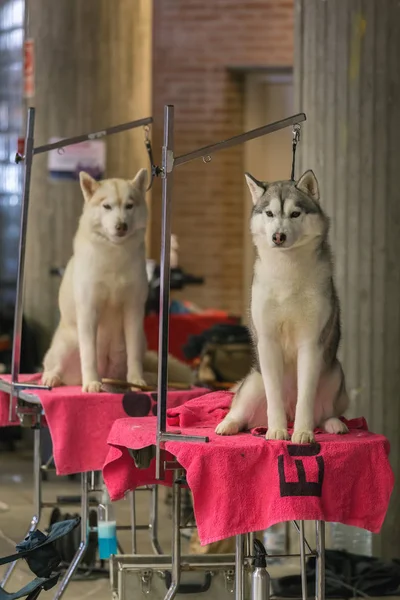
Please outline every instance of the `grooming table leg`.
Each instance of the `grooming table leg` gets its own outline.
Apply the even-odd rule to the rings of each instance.
[[[254,533],[247,533],[245,537],[245,554],[247,557],[253,555],[254,537]]]
[[[325,523],[322,521],[316,521],[316,550],[317,554],[316,559],[316,600],[325,600]]]
[[[34,511],[28,531],[26,535],[34,531],[38,526],[41,516],[42,502],[41,487],[42,483],[41,476],[41,429],[39,425],[34,430],[34,449],[33,472],[34,493],[33,500]],[[14,562],[9,565],[0,584],[3,588],[11,576],[17,562]]]
[[[151,507],[150,524],[149,528],[151,532],[151,542],[153,550],[155,554],[162,555],[163,551],[159,542],[158,537],[158,507],[159,503],[158,498],[158,485],[153,485],[151,492]]]
[[[235,568],[235,600],[244,600],[244,535],[237,535],[236,538]]]
[[[172,502],[172,550],[171,554],[172,562],[172,575],[171,584],[165,597],[164,600],[172,600],[177,594],[180,582],[181,568],[181,540],[180,527],[181,505],[181,486],[180,473],[178,470],[174,472],[174,480]]]
[[[88,540],[88,529],[89,525],[88,512],[88,473],[82,473],[81,476],[81,541],[77,551],[72,561],[58,586],[53,600],[59,600],[64,593],[70,581],[78,567],[83,556],[87,548]]]
[[[131,519],[131,532],[132,554],[137,554],[137,542],[136,519],[136,501],[135,492],[134,490],[130,492],[130,497]]]
[[[302,600],[307,600],[308,596],[307,589],[306,562],[306,553],[305,540],[304,525],[304,521],[300,521],[299,531],[300,537],[300,552],[301,572],[302,594]]]

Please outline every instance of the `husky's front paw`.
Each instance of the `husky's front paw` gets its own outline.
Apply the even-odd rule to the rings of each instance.
[[[269,440],[288,440],[291,438],[290,437],[287,430],[285,429],[268,429],[266,435],[266,439]]]
[[[215,432],[219,435],[234,435],[238,433],[240,428],[238,423],[233,420],[225,419],[216,427]]]
[[[323,426],[326,432],[332,434],[344,434],[349,432],[349,431],[346,425],[339,418],[334,417],[327,419],[323,424]]]
[[[303,430],[298,430],[293,432],[291,440],[293,444],[303,444],[314,443],[315,439],[313,431]]]
[[[128,378],[129,383],[132,384],[133,387],[137,387],[141,388],[142,387],[147,387],[147,383],[146,382],[143,378],[139,377],[134,377],[136,378]]]
[[[59,375],[55,374],[50,371],[51,372],[44,372],[42,376],[42,385],[49,387],[58,387],[62,385],[62,381]]]
[[[102,391],[102,383],[99,381],[91,381],[83,384],[82,389],[83,392],[92,393],[98,393]]]

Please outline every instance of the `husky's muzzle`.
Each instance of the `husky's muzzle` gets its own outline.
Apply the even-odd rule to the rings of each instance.
[[[286,241],[287,237],[285,233],[275,232],[272,237],[273,243],[277,246],[281,246]]]
[[[127,223],[121,222],[116,225],[116,234],[118,237],[122,237],[126,235],[128,228],[128,227]]]

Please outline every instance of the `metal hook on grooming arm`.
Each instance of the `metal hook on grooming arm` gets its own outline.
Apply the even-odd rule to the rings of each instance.
[[[153,174],[153,159],[152,148],[149,136],[149,130],[150,132],[149,126],[145,125],[143,129],[144,129],[145,140],[144,141],[147,152],[149,157],[150,165],[150,181],[146,191],[149,191],[152,186],[153,182],[154,175]]]
[[[162,169],[154,164],[152,149],[149,132],[150,132],[150,128],[146,125],[144,128],[145,138],[144,142],[148,155],[150,163],[150,181],[146,191],[150,190],[153,184],[154,177],[161,175]]]
[[[292,163],[291,176],[291,180],[294,181],[295,175],[295,165],[296,153],[297,145],[300,140],[301,128],[300,123],[299,125],[298,123],[293,125],[292,132]]]

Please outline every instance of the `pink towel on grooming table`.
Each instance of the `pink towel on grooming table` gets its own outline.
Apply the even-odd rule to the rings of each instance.
[[[101,393],[83,393],[80,387],[67,387],[63,386],[49,390],[37,390],[30,392],[40,400],[52,438],[54,459],[58,476],[102,469],[108,452],[107,437],[115,420],[134,414],[140,416],[156,414],[156,392],[130,392],[125,394]],[[174,407],[208,391],[198,388],[190,390],[168,392],[168,406]],[[41,374],[21,376],[20,381],[35,381],[40,383]],[[8,394],[0,391],[0,406],[6,398],[8,407]],[[9,381],[11,377],[5,376],[1,378]]]
[[[183,434],[209,436],[210,443],[165,442],[165,449],[174,456],[186,471],[187,480],[193,494],[194,505],[200,540],[203,545],[238,534],[265,529],[278,522],[293,520],[318,520],[339,522],[379,532],[385,517],[394,482],[392,471],[388,460],[389,444],[385,437],[368,432],[364,418],[346,421],[350,429],[350,434],[339,436],[316,432],[316,445],[297,445],[281,441],[268,441],[262,436],[246,433],[227,437],[217,436],[213,430],[229,406],[232,394],[224,392],[216,392],[191,401],[180,407],[168,411],[168,421]],[[150,468],[142,472],[137,470],[127,448],[139,449],[155,443],[156,423],[154,418],[140,419],[124,419],[115,422],[108,438],[110,449],[103,471],[104,477],[112,498],[119,499],[129,490],[141,485],[155,482],[154,461]],[[171,481],[169,473],[167,483]]]

